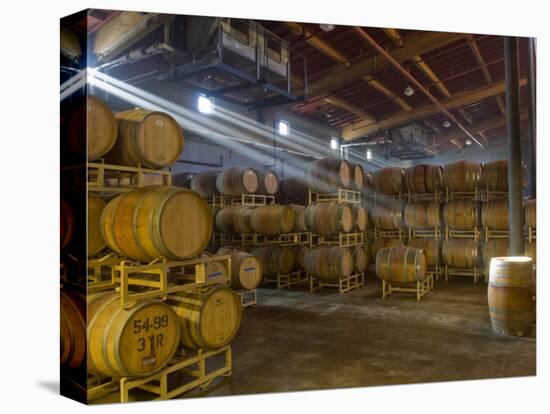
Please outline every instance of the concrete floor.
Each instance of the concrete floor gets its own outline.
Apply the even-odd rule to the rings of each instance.
[[[457,277],[447,282],[436,282],[435,291],[428,294],[418,303],[413,295],[395,293],[387,299],[381,299],[381,281],[368,276],[365,287],[342,296],[327,289],[320,293],[311,294],[303,290],[279,290],[264,288],[258,290],[258,306],[245,309],[240,330],[232,343],[233,357],[233,375],[202,393],[190,393],[186,397],[209,395],[230,395],[352,387],[536,375],[536,340],[534,334],[525,338],[500,336],[492,331],[487,306],[487,285],[479,282],[475,285],[472,279]],[[112,395],[100,402],[115,402]]]

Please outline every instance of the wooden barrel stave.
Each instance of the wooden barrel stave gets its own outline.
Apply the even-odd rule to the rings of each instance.
[[[75,369],[80,368],[86,357],[86,347],[87,343],[86,330],[86,301],[84,295],[73,291],[63,290],[60,293],[60,342],[61,346],[60,361],[61,366],[65,369]]]

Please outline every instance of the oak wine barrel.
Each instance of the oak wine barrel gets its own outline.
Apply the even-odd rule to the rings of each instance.
[[[340,188],[350,188],[352,185],[352,170],[350,164],[345,160],[329,158],[326,158],[314,161],[306,164],[304,177],[307,184],[313,191],[320,193],[331,193],[335,192]]]
[[[227,270],[223,262],[214,260],[205,263],[205,273],[207,281],[213,278],[217,278],[221,277],[225,278],[227,274]]]
[[[203,348],[208,349],[219,348],[229,343],[235,336],[240,325],[242,311],[239,296],[228,287],[216,284],[205,288],[168,296],[167,303],[173,307],[178,317],[181,330],[181,343],[185,348],[192,349]]]
[[[442,252],[443,261],[448,266],[452,268],[460,268],[464,269],[473,268],[479,266],[480,264],[481,255],[479,242],[472,239],[453,239],[449,240],[443,241]]]
[[[206,171],[195,174],[192,178],[189,183],[189,188],[199,194],[204,198],[209,199],[216,195],[219,195],[216,185],[216,180],[219,173],[218,171]]]
[[[445,224],[452,229],[461,230],[472,230],[481,224],[480,217],[480,208],[479,203],[473,200],[463,199],[458,200],[453,200],[444,204],[443,211],[443,219]]]
[[[326,236],[339,234],[341,232],[350,233],[353,229],[354,223],[353,216],[353,212],[349,205],[343,204],[339,204],[336,202],[323,202],[308,206],[305,211],[305,216],[307,228],[312,232],[317,234]]]
[[[309,274],[318,278],[330,280],[338,279],[352,275],[354,268],[353,256],[349,250],[345,248],[336,246],[323,246],[313,248],[308,250],[305,257],[305,268]]]
[[[177,350],[180,338],[180,324],[174,310],[164,302],[156,300],[143,300],[128,309],[121,307],[119,294],[115,292],[95,294],[88,298],[88,371],[95,374],[116,378],[125,377],[143,377],[159,371],[167,365]]]
[[[279,193],[280,197],[283,201],[287,202],[291,201],[301,203],[307,203],[308,195],[308,187],[303,176],[295,176],[287,178],[281,180],[279,184]]]
[[[488,201],[482,204],[481,215],[481,221],[483,226],[493,230],[509,230],[508,209],[508,199],[499,199],[495,200]]]
[[[218,210],[215,216],[215,225],[218,230],[223,233],[244,234],[253,232],[253,229],[251,225],[251,217],[253,210],[252,208],[245,206],[233,206],[224,208]]]
[[[536,229],[536,199],[530,199],[525,201],[525,224],[529,227]]]
[[[72,291],[62,290],[60,293],[60,363],[63,368],[68,369],[75,369],[80,367],[86,358],[86,301],[84,295]]]
[[[369,243],[368,257],[368,261],[373,263],[376,261],[376,257],[379,250],[383,248],[394,247],[402,246],[403,244],[401,240],[393,238],[379,238],[374,240]]]
[[[498,161],[488,162],[483,165],[483,176],[485,183],[486,189],[493,191],[501,191],[505,192],[508,191],[508,160],[496,160]]]
[[[386,167],[372,172],[372,181],[377,193],[381,193],[387,195],[398,195],[404,188],[404,171],[402,168],[392,167]]]
[[[252,290],[257,288],[260,284],[262,282],[263,276],[262,266],[260,260],[252,254],[245,252],[236,250],[232,250],[222,254],[228,254],[231,258],[231,287],[238,290],[239,289]]]
[[[101,216],[106,204],[102,199],[88,191],[88,229],[87,233],[88,247],[88,256],[90,256],[98,253],[106,247],[105,243],[102,236],[100,226]]]
[[[306,207],[302,205],[294,204],[289,204],[288,207],[294,211],[295,215],[295,223],[293,231],[295,233],[307,232],[308,230],[306,223],[305,214]]]
[[[443,165],[443,182],[445,187],[451,191],[462,192],[469,192],[473,191],[480,186],[482,178],[482,169],[480,163],[463,160],[454,163]]]
[[[60,245],[61,251],[69,244],[73,237],[75,229],[75,217],[74,212],[71,206],[65,201],[62,198],[60,201]]]
[[[364,272],[366,270],[368,263],[368,259],[366,251],[364,246],[355,246],[352,250],[353,259],[354,267],[355,272],[360,273]]]
[[[238,197],[244,194],[254,194],[258,189],[258,177],[256,172],[253,168],[237,167],[233,167],[218,174],[216,180],[216,189],[222,194],[234,197]]]
[[[415,203],[407,204],[403,210],[404,222],[406,226],[415,229],[427,229],[439,227],[439,228],[443,226],[442,209],[442,204],[435,202],[417,202]]]
[[[483,261],[484,271],[487,276],[489,275],[490,265],[491,259],[494,257],[502,257],[509,256],[509,239],[490,239],[482,244],[482,257]]]
[[[410,241],[407,246],[417,248],[423,250],[426,256],[427,266],[430,267],[440,266],[442,263],[442,241],[431,238],[415,238]]]
[[[295,255],[296,259],[295,268],[297,270],[305,270],[305,258],[309,249],[308,247],[304,246],[296,246],[293,248]]]
[[[184,148],[184,139],[182,129],[173,117],[166,113],[139,109],[115,113],[118,125],[118,139],[112,150],[107,155],[108,161],[116,165],[139,166],[155,169],[160,169],[174,164],[178,159]]]
[[[535,318],[535,303],[532,298],[535,292],[532,259],[527,257],[519,256],[515,257],[496,257],[492,259],[490,267],[488,291],[488,302],[490,318],[493,331],[504,335],[521,336],[527,336],[531,333]]]
[[[68,145],[75,154],[84,156],[87,151],[87,157],[89,161],[93,161],[105,155],[115,146],[117,139],[118,128],[116,119],[111,110],[102,100],[89,94],[86,98],[77,103],[68,120]]]
[[[373,207],[371,211],[371,217],[374,227],[380,230],[391,231],[398,230],[402,224],[402,206],[400,202],[396,200],[386,200],[382,204],[378,204]]]
[[[183,188],[159,186],[142,187],[120,195],[108,202],[101,216],[100,226],[102,237],[109,248],[123,256],[139,261],[148,262],[160,257],[176,260],[185,259],[197,256],[207,245],[211,237],[213,222],[209,208],[204,199],[194,192]]]
[[[365,174],[362,166],[358,164],[351,164],[352,172],[352,186],[354,190],[361,191],[363,188],[364,184]]]
[[[258,188],[256,193],[262,195],[269,196],[273,196],[278,192],[279,186],[279,179],[276,173],[270,170],[266,171],[255,169],[256,173],[258,177]]]
[[[295,226],[296,216],[295,212],[289,207],[282,205],[268,205],[254,208],[250,214],[250,225],[253,231],[261,234],[270,235],[277,235],[292,232]]]
[[[270,276],[275,276],[279,274],[285,274],[289,273],[295,268],[296,258],[294,250],[288,247],[282,247],[274,245],[269,245],[267,246],[261,246],[252,248],[250,252],[253,255],[257,257],[260,262],[264,274]]]
[[[425,193],[431,193],[440,190],[442,186],[442,168],[438,165],[420,164],[412,167],[406,168],[404,173],[406,186],[411,193],[416,193],[420,194]]]
[[[362,204],[353,204],[353,211],[354,223],[356,231],[360,232],[364,232],[367,228],[369,219],[368,214],[365,208]]]
[[[418,281],[422,282],[426,279],[427,263],[426,256],[423,250],[410,247],[393,247],[389,248],[383,248],[377,252],[375,268],[377,277],[383,280],[398,283],[413,283]]]

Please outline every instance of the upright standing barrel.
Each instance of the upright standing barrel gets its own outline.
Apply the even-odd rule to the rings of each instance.
[[[427,266],[430,267],[440,266],[442,263],[442,241],[431,238],[420,237],[412,239],[408,244],[408,246],[420,249],[424,251],[426,255]]]
[[[282,205],[267,205],[255,208],[254,208],[250,214],[250,225],[254,232],[267,235],[275,235],[289,233],[294,229],[296,218],[295,212],[289,207]]]
[[[354,268],[353,256],[349,250],[345,248],[336,246],[320,246],[308,250],[305,257],[305,268],[310,275],[323,279],[331,280],[338,279],[350,276],[353,272]]]
[[[442,213],[442,207],[440,203],[434,202],[417,202],[415,203],[407,204],[403,210],[404,222],[406,226],[415,229],[424,229],[439,228],[443,226]]]
[[[347,161],[338,159],[328,158],[323,159],[311,162],[305,165],[305,180],[308,186],[314,191],[320,193],[331,193],[336,191],[340,188],[350,188],[352,180],[352,173],[350,165]]]
[[[173,307],[178,316],[181,329],[181,343],[185,348],[192,349],[202,348],[211,349],[222,347],[230,342],[236,334],[240,325],[242,311],[239,297],[230,289],[223,285],[212,285],[206,288],[168,296],[168,303]]]
[[[443,208],[443,216],[444,222],[449,228],[457,230],[472,230],[480,225],[480,218],[479,203],[473,200],[462,199],[460,200],[452,200],[446,203]]]
[[[86,357],[86,301],[84,295],[77,292],[66,290],[61,290],[60,295],[60,363],[63,368],[68,369],[75,369],[80,367]]]
[[[443,165],[443,178],[444,186],[451,191],[458,192],[470,192],[475,190],[480,186],[482,177],[482,169],[480,163],[463,160],[454,163]]]
[[[387,195],[398,195],[404,188],[404,171],[402,168],[392,167],[386,167],[372,172],[372,181],[375,188],[376,192]]]
[[[254,169],[241,167],[234,167],[217,174],[216,187],[220,193],[228,196],[237,197],[246,194],[254,194],[258,189],[258,177],[256,172]]]
[[[256,173],[258,177],[258,187],[257,194],[269,196],[275,195],[278,191],[279,187],[279,180],[277,174],[273,171],[270,170],[266,171],[255,169]]]
[[[506,335],[519,336],[526,336],[530,334],[535,320],[535,304],[532,298],[534,294],[534,283],[532,259],[527,257],[496,257],[491,260],[488,291],[488,304],[492,327],[495,332]]]
[[[180,324],[176,315],[172,308],[162,301],[154,300],[143,300],[128,309],[121,307],[119,294],[115,292],[95,294],[88,298],[88,371],[95,374],[116,378],[125,377],[143,377],[159,371],[166,366],[176,352],[180,338]]]
[[[442,188],[442,167],[438,165],[418,164],[420,165],[413,166],[406,169],[404,175],[407,189],[412,193],[429,193],[437,191]]]
[[[87,233],[88,247],[88,256],[90,256],[98,253],[105,248],[105,243],[102,236],[100,226],[101,215],[106,204],[102,199],[88,191],[88,229]]]
[[[118,127],[118,138],[114,147],[107,155],[107,159],[114,164],[131,166],[135,167],[140,166],[155,169],[163,168],[174,164],[182,153],[184,146],[184,139],[182,130],[174,118],[167,113],[138,109],[116,113]]]
[[[305,209],[306,224],[309,230],[314,233],[326,236],[335,235],[341,232],[348,233],[352,231],[354,224],[352,209],[347,205],[334,202],[323,202],[310,205]]]
[[[529,227],[536,229],[536,199],[530,199],[525,201],[525,224]]]
[[[250,253],[258,258],[262,266],[263,274],[270,276],[275,276],[279,274],[285,274],[289,273],[294,269],[296,258],[295,253],[291,248],[274,245],[267,245],[252,248]]]
[[[485,163],[483,166],[483,176],[485,183],[487,189],[493,191],[508,191],[508,160],[498,160],[491,162]]]
[[[493,230],[509,230],[508,211],[508,199],[499,199],[495,200],[488,201],[482,204],[481,217],[481,221],[483,226]]]
[[[423,250],[410,247],[392,247],[390,248],[384,248],[378,251],[375,265],[377,277],[383,280],[398,283],[412,283],[425,280],[427,267],[425,254]]]
[[[105,207],[101,216],[100,227],[102,236],[108,247],[121,255],[138,261],[149,262],[161,256],[173,260],[185,259],[197,256],[207,245],[210,239],[213,225],[210,210],[204,199],[195,192],[181,188],[160,186],[152,186],[136,189],[118,196],[110,201]]]
[[[457,268],[468,269],[476,267],[480,265],[481,254],[479,242],[472,239],[452,239],[450,240],[443,241],[442,252],[443,260],[446,265],[452,268]]]
[[[71,149],[76,155],[87,155],[88,160],[92,161],[97,159],[108,153],[114,146],[117,140],[117,133],[118,131],[117,122],[110,108],[100,99],[89,94],[84,101],[78,102],[69,117],[68,124],[68,142]]]

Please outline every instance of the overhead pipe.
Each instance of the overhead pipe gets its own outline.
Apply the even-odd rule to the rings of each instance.
[[[536,79],[535,37],[528,39],[528,102],[529,136],[528,172],[528,193],[531,198],[536,198]]]
[[[507,123],[508,155],[509,218],[510,237],[509,240],[509,252],[511,256],[524,256],[524,239],[523,235],[524,215],[522,211],[523,205],[522,172],[521,138],[520,119],[520,100],[519,67],[518,40],[516,37],[504,37],[505,65],[506,101]]]
[[[355,26],[353,30],[358,34],[372,46],[379,54],[385,58],[422,92],[450,119],[470,138],[482,148],[484,148],[484,146],[469,130],[465,128],[455,116],[435,97],[413,76],[395,59],[383,48],[364,30],[360,27]]]

